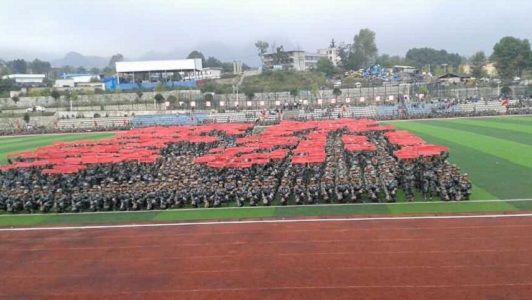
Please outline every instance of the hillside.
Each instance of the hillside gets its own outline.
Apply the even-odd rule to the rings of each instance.
[[[242,89],[249,89],[256,92],[273,92],[290,91],[291,89],[308,90],[314,85],[318,87],[328,86],[325,76],[316,72],[310,72],[275,71],[271,72],[267,72],[259,75],[246,77],[243,81]]]

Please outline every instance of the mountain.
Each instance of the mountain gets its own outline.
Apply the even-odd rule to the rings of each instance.
[[[95,67],[98,68],[102,68],[106,67],[109,63],[110,57],[89,56],[85,56],[77,52],[69,52],[61,59],[52,60],[51,62],[52,66],[60,67],[65,65],[76,67],[82,66],[86,68],[91,68]]]

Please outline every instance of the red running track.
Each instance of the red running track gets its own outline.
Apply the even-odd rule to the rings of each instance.
[[[322,299],[493,299],[532,299],[532,216],[506,218],[354,221],[299,223],[227,224],[137,228],[122,228],[50,231],[0,232],[0,297],[22,299]]]

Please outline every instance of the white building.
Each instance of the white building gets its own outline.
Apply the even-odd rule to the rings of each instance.
[[[305,69],[309,70],[310,69],[315,69],[320,58],[324,57],[318,53],[306,53],[305,56]]]
[[[9,79],[14,80],[16,84],[23,85],[42,85],[45,78],[45,74],[12,74],[10,75],[6,75],[1,78],[4,79]]]
[[[201,79],[220,79],[223,72],[223,69],[214,67],[215,68],[204,68],[201,72],[200,70],[201,75]]]
[[[327,57],[333,64],[336,67],[340,63],[341,59],[339,55],[339,49],[335,47],[334,48],[318,49],[318,54],[323,57]]]
[[[150,81],[157,77],[162,80],[171,81],[175,74],[180,74],[184,80],[196,80],[201,79],[202,63],[201,59],[187,59],[183,60],[148,61],[117,62],[116,65],[117,78],[125,77],[134,82],[147,80]]]

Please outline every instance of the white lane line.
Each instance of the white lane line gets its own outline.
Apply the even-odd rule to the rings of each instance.
[[[114,229],[150,227],[174,227],[191,226],[206,225],[210,226],[214,225],[249,224],[265,224],[288,223],[313,223],[317,222],[321,223],[338,222],[353,222],[376,221],[421,220],[444,220],[467,219],[483,219],[506,218],[525,218],[532,217],[532,213],[525,213],[521,214],[493,214],[469,215],[426,216],[394,217],[339,218],[332,218],[322,219],[318,218],[306,219],[287,219],[257,220],[231,221],[187,222],[181,223],[157,223],[135,224],[109,225],[68,226],[48,227],[27,227],[5,228],[0,228],[0,232],[11,231],[50,231],[73,230],[106,229]]]
[[[143,295],[148,294],[152,295],[159,294],[209,293],[220,292],[256,292],[279,291],[312,290],[334,290],[357,289],[379,289],[383,290],[390,289],[438,289],[461,288],[493,288],[522,287],[532,286],[532,282],[517,283],[513,282],[504,282],[500,283],[463,284],[444,284],[396,285],[349,285],[327,286],[290,286],[254,287],[236,287],[234,288],[228,287],[197,289],[184,289],[182,288],[170,290],[129,291],[121,291],[109,292],[101,290],[97,292],[99,296],[122,295]],[[45,291],[38,291],[38,295],[43,296],[65,297],[70,295],[78,297],[84,295],[94,295],[94,293],[79,291],[74,292],[68,291],[51,292]],[[0,294],[0,296],[7,296],[7,294]]]
[[[142,213],[169,212],[192,211],[198,212],[203,211],[229,210],[262,209],[270,209],[274,208],[289,209],[296,209],[316,207],[331,207],[354,206],[371,206],[388,205],[392,206],[399,205],[414,205],[421,204],[425,205],[429,204],[436,205],[451,205],[459,203],[485,203],[508,202],[517,202],[532,201],[532,198],[518,198],[516,199],[505,199],[483,200],[477,200],[453,201],[446,202],[441,200],[427,201],[407,202],[385,203],[387,202],[373,203],[345,203],[323,204],[316,204],[300,206],[293,205],[283,206],[278,205],[266,206],[257,206],[253,207],[249,206],[239,207],[223,207],[204,209],[206,208],[176,208],[164,210],[159,209],[149,210],[127,211],[100,211],[96,212],[68,213],[37,213],[29,214],[25,213],[19,214],[0,214],[0,218],[5,217],[31,217],[54,216],[75,215],[108,214],[119,214]]]
[[[511,268],[531,268],[532,264],[484,264],[480,265],[429,265],[407,266],[389,266],[343,267],[315,267],[295,268],[291,270],[296,272],[317,271],[323,271],[356,270],[360,271],[365,270],[390,270],[443,269],[468,269]],[[204,270],[192,270],[188,271],[178,270],[151,272],[141,272],[144,277],[154,276],[168,275],[199,274],[249,273],[264,273],[264,268],[252,269],[247,268],[233,269],[227,269]],[[52,277],[59,278],[65,277],[65,274],[39,274],[31,275],[14,273],[16,274],[0,274],[0,278],[48,278]],[[138,272],[114,272],[112,276],[133,276],[138,275]],[[76,274],[69,272],[67,277],[77,277],[81,278],[86,277],[92,277],[93,274],[80,273]]]

